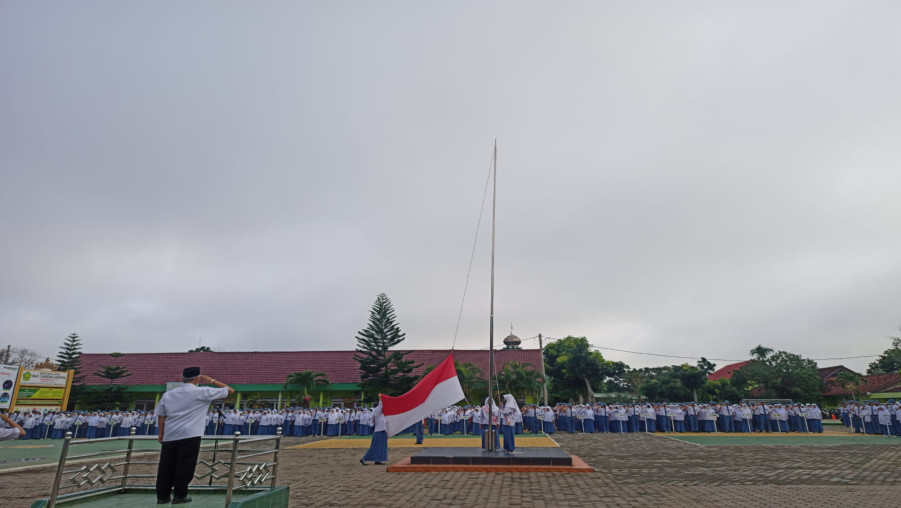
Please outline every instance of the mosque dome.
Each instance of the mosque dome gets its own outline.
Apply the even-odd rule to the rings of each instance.
[[[511,333],[511,334],[504,339],[503,342],[507,349],[519,349],[522,341],[519,337]]]

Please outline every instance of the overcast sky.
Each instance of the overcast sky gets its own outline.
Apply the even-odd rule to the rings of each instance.
[[[86,352],[181,352],[201,344],[223,351],[352,349],[378,292],[392,299],[409,349],[451,347],[495,139],[498,143],[496,342],[513,330],[519,337],[585,335],[596,346],[662,354],[741,360],[758,344],[815,358],[880,354],[901,325],[901,29],[901,3],[891,1],[617,2],[352,1],[330,2],[0,2],[0,341],[54,356],[68,333],[79,333]],[[489,194],[456,347],[487,348],[489,322],[490,204]],[[603,350],[605,357],[638,367],[683,361]],[[864,370],[872,358],[818,362]]]

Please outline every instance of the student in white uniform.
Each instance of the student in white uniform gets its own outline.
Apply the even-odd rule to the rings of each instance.
[[[15,422],[6,414],[0,412],[0,420],[10,427],[8,428],[0,428],[0,440],[11,440],[18,439],[26,434],[25,430]]]
[[[382,465],[386,463],[387,459],[387,441],[386,422],[382,411],[381,394],[380,395],[380,403],[371,413],[374,424],[374,431],[369,450],[360,461],[363,466],[368,465],[366,461],[372,461],[377,465]]]
[[[501,429],[504,437],[503,450],[509,453],[515,452],[515,442],[514,440],[516,415],[521,413],[517,403],[512,394],[504,394],[504,405],[501,409]]]

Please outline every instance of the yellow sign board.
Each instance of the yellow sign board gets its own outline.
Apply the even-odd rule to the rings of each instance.
[[[17,405],[32,407],[39,407],[52,410],[62,410],[66,408],[71,390],[71,385],[74,374],[73,369],[64,372],[48,370],[21,369],[18,378],[19,382],[11,404],[11,409],[15,409]]]

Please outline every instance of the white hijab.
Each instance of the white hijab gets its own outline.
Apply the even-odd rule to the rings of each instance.
[[[502,397],[504,397],[504,405],[505,413],[512,410],[514,415],[520,415],[521,417],[521,412],[515,399],[511,394],[506,394]]]

